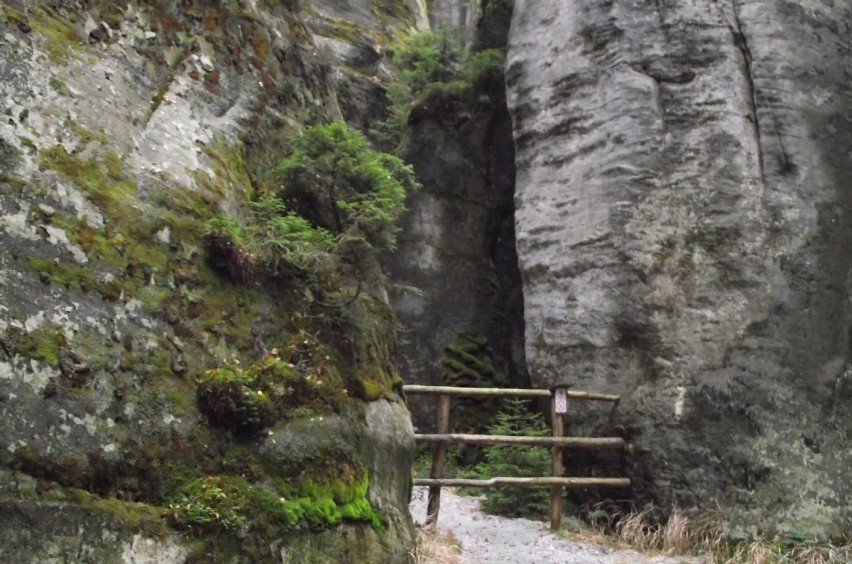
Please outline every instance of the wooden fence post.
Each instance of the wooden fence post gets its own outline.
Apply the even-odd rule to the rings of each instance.
[[[438,396],[436,425],[438,434],[447,434],[449,429],[450,395],[442,394]],[[427,508],[427,514],[424,526],[431,526],[437,524],[438,515],[440,506],[441,485],[430,486]],[[442,441],[436,444],[433,454],[433,459],[430,474],[430,479],[442,479],[448,444]]]
[[[565,437],[563,416],[567,411],[567,399],[612,402],[617,405],[620,399],[618,395],[569,390],[563,387],[549,390],[539,389],[466,388],[439,386],[403,385],[403,390],[408,393],[437,395],[437,434],[415,434],[415,442],[435,442],[430,479],[416,478],[413,484],[429,487],[427,514],[424,526],[434,526],[437,522],[440,505],[441,487],[551,486],[551,529],[556,530],[561,527],[562,507],[562,488],[615,487],[623,488],[632,486],[629,478],[564,477],[563,452],[569,449],[586,448],[625,448],[625,440],[618,437]],[[450,400],[452,396],[467,397],[502,397],[551,398],[551,437],[457,434],[449,434]],[[493,477],[489,479],[447,479],[443,477],[448,443],[477,444],[520,444],[542,447],[551,447],[552,463],[552,477]]]
[[[563,422],[562,415],[565,411],[564,407],[566,399],[562,389],[561,398],[558,389],[552,390],[551,407],[551,415],[552,437],[559,438],[563,436]],[[551,530],[557,530],[561,527],[562,509],[562,485],[553,485],[551,488]],[[554,445],[551,450],[552,458],[552,474],[554,478],[562,478],[563,474],[562,447]]]

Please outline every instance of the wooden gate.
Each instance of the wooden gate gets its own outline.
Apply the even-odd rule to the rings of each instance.
[[[607,437],[595,438],[563,436],[563,416],[567,411],[567,400],[605,401],[617,405],[620,396],[568,390],[560,387],[553,390],[535,389],[471,388],[438,386],[404,385],[403,389],[406,394],[426,394],[437,395],[436,434],[415,434],[415,441],[419,443],[434,443],[433,460],[429,479],[415,479],[415,485],[429,486],[426,526],[437,523],[440,502],[441,488],[447,486],[490,487],[507,485],[518,486],[551,486],[551,529],[556,530],[561,524],[563,487],[575,488],[601,486],[612,487],[630,487],[630,480],[626,478],[563,477],[562,450],[567,449],[608,448],[625,448],[624,440],[619,437]],[[498,397],[549,398],[551,406],[551,437],[535,437],[492,435],[451,434],[449,424],[450,400],[451,396],[466,397]],[[496,477],[486,480],[445,478],[443,473],[448,443],[522,445],[551,448],[552,462],[552,475],[548,477]]]

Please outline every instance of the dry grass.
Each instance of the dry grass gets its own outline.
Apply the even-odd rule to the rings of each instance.
[[[841,546],[825,544],[801,544],[787,550],[782,549],[766,540],[758,540],[746,545],[738,545],[720,557],[711,559],[712,564],[733,564],[745,562],[756,564],[849,564],[852,560],[852,546],[848,542]]]
[[[439,531],[433,527],[421,527],[418,531],[415,550],[411,553],[411,560],[412,564],[459,564],[461,554],[461,550],[455,538],[449,533]]]
[[[727,539],[725,521],[719,516],[692,517],[676,508],[665,522],[661,522],[656,511],[652,509],[626,514],[609,514],[604,520],[598,519],[598,532],[604,535],[598,541],[608,542],[646,552],[685,556],[690,555],[702,557],[710,564],[852,564],[852,538],[839,545],[803,542],[792,545],[765,539],[758,539],[748,543],[734,543]],[[584,535],[580,540],[589,541],[588,535]]]

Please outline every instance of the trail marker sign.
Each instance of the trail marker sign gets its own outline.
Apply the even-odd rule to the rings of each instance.
[[[566,390],[563,388],[557,388],[555,391],[555,409],[556,413],[561,414],[567,413],[567,403]]]

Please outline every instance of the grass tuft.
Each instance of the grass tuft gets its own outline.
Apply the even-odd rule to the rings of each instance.
[[[638,512],[634,511],[626,514],[610,513],[603,505],[590,512],[589,517],[595,521],[596,533],[571,533],[572,537],[584,542],[613,543],[621,547],[628,547],[642,552],[666,554],[672,556],[700,556],[709,564],[840,564],[852,562],[852,539],[846,539],[836,544],[799,539],[791,543],[790,539],[755,539],[750,542],[737,542],[730,539],[727,534],[728,527],[724,519],[718,515],[692,516],[676,507],[666,520],[662,520],[657,510],[652,507]]]
[[[411,554],[411,563],[416,564],[460,564],[461,550],[457,541],[450,533],[439,531],[433,526],[419,528],[415,548]]]

